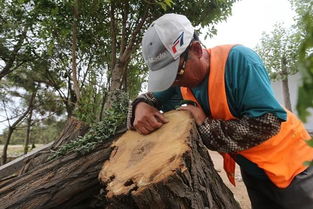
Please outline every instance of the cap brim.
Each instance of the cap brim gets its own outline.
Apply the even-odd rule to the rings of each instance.
[[[155,71],[149,71],[148,86],[148,91],[153,92],[163,91],[169,88],[174,82],[176,78],[178,70],[179,62],[180,59],[177,59],[165,67]]]

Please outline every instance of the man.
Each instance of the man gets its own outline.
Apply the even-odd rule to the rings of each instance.
[[[244,182],[247,188],[253,209],[313,209],[313,168],[305,166],[303,162],[313,160],[313,149],[306,145],[305,140],[310,138],[302,123],[290,112],[281,107],[274,97],[266,70],[261,60],[255,52],[243,46],[238,45],[232,46],[228,45],[216,47],[211,49],[203,49],[190,22],[185,16],[176,14],[166,14],[153,22],[144,35],[142,43],[143,56],[150,70],[148,84],[149,92],[138,97],[133,101],[129,113],[129,128],[135,129],[142,134],[150,134],[168,121],[159,110],[167,111],[179,107],[182,101],[190,101],[194,105],[180,106],[178,110],[190,112],[194,118],[203,141],[208,148],[219,152],[223,155],[226,165],[226,173],[234,185],[234,159],[240,166]]]

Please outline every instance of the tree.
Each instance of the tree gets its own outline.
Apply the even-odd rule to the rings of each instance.
[[[313,46],[313,2],[309,0],[290,0],[291,3],[296,12],[296,18],[295,16],[296,22],[295,27],[297,27],[299,32],[302,38],[301,45],[299,49],[299,53],[300,59],[299,67],[303,77],[303,82],[301,87],[299,88],[298,97],[297,109],[299,113],[300,118],[304,121],[306,121],[306,117],[310,114],[307,109],[313,107],[313,52],[312,54]]]
[[[11,46],[6,48],[6,52],[12,50],[16,43],[22,42],[26,50],[21,49],[17,52],[27,51],[31,59],[25,59],[31,63],[35,60],[46,61],[46,68],[43,72],[48,81],[48,85],[53,87],[63,102],[67,112],[67,116],[101,115],[103,110],[112,102],[112,92],[119,89],[126,91],[134,91],[130,95],[137,94],[148,68],[142,67],[139,71],[136,67],[143,64],[139,50],[143,31],[150,25],[152,21],[166,12],[175,12],[187,15],[194,25],[212,27],[218,22],[226,19],[231,13],[231,6],[237,0],[201,0],[196,3],[185,0],[164,0],[160,1],[150,0],[145,1],[131,0],[103,1],[99,0],[85,1],[73,0],[69,1],[33,0],[1,0],[1,20],[5,20],[1,32],[2,47]],[[96,101],[96,109],[86,108],[85,101]],[[24,34],[23,39],[18,39],[19,35],[9,43],[13,46],[8,45],[8,41],[13,34]],[[16,59],[14,63],[18,63],[17,59],[24,56],[9,56]],[[21,33],[20,29],[24,24],[26,32]],[[99,118],[90,116],[81,118]],[[80,101],[82,97],[89,97],[84,99]],[[9,54],[3,53],[3,57]],[[96,88],[90,88],[92,84]],[[16,68],[22,66],[17,64]],[[19,49],[19,45],[14,48]],[[4,63],[8,61],[4,58]],[[10,70],[5,72],[14,72]]]
[[[157,18],[166,12],[173,12],[183,14],[187,16],[195,26],[207,26],[209,23],[213,25],[221,20],[225,20],[227,16],[231,14],[231,6],[236,1],[220,1],[202,0],[195,3],[187,0],[181,1],[163,0],[165,1],[139,1],[135,0],[123,1],[119,0],[117,1],[111,1],[106,6],[108,12],[106,22],[108,28],[110,28],[110,57],[108,78],[109,86],[109,92],[113,92],[118,89],[123,89],[123,81],[127,74],[127,70],[132,69],[127,67],[130,61],[131,55],[135,53],[140,47],[140,43],[143,35],[143,31]],[[107,103],[106,107],[109,107],[111,102],[115,100],[110,93],[106,99]]]
[[[31,96],[29,100],[29,104],[27,109],[23,112],[21,116],[18,117],[12,125],[9,122],[9,129],[6,141],[5,141],[3,150],[1,158],[1,163],[2,165],[6,163],[7,159],[7,152],[8,146],[10,142],[11,137],[13,132],[19,124],[27,115],[32,109],[34,99],[36,95],[36,91],[34,91]]]
[[[1,24],[0,27],[0,81],[7,75],[34,58],[32,52],[32,46],[27,44],[29,40],[29,35],[31,32],[31,28],[34,24],[34,17],[32,14],[32,9],[25,10],[24,8],[25,4],[23,2],[14,0],[15,1],[11,1],[1,0],[0,3],[1,12],[0,17]]]
[[[129,92],[131,96],[137,95],[148,71],[143,62],[140,51],[141,38],[145,29],[157,18],[166,12],[173,12],[185,14],[200,31],[200,26],[207,26],[212,29],[217,22],[224,20],[231,14],[231,6],[237,0],[202,0],[195,3],[185,0],[164,0],[160,1],[150,0],[143,1],[133,0],[102,1],[98,0],[85,1],[73,0],[69,1],[33,0],[0,0],[1,19],[3,23],[0,27],[0,57],[4,66],[1,70],[3,77],[1,81],[9,83],[8,91],[3,93],[9,98],[12,94],[7,93],[13,89],[25,91],[25,95],[30,95],[34,86],[38,87],[31,119],[42,113],[44,109],[50,111],[58,102],[62,101],[67,117],[75,116],[91,124],[102,119],[103,112],[109,107],[116,97],[118,90]],[[7,68],[11,65],[10,70],[2,70]],[[215,32],[209,30],[209,35]],[[51,102],[50,97],[56,101]]]
[[[271,79],[276,80],[282,80],[282,86],[285,106],[288,110],[292,111],[290,99],[288,80],[288,76],[295,74],[298,70],[297,66],[297,62],[299,58],[297,52],[299,48],[299,36],[291,29],[284,28],[283,24],[277,23],[279,24],[275,24],[274,29],[270,34],[263,33],[261,40],[261,44],[257,45],[256,50],[262,58],[270,75]]]

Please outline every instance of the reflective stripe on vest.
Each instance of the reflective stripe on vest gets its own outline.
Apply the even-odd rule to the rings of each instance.
[[[292,113],[287,110],[287,120],[281,124],[281,129],[277,135],[256,146],[238,153],[242,155],[262,168],[270,179],[277,187],[286,188],[295,176],[307,168],[303,163],[313,159],[313,149],[306,144],[304,140],[311,139],[308,133],[305,129],[301,121]],[[219,46],[208,50],[210,57],[210,72],[208,82],[208,86],[209,104],[212,118],[217,119],[229,120],[235,118],[231,113],[227,101],[224,75],[225,73],[225,67],[229,52],[234,45],[226,45],[224,46]],[[226,153],[221,153],[224,158],[224,168],[231,183],[234,183],[235,161]],[[189,88],[181,87],[181,93],[184,99],[192,100],[198,103],[196,99]]]

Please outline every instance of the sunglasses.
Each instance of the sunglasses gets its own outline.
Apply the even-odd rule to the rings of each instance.
[[[191,46],[188,46],[184,52],[182,54],[183,61],[181,65],[179,65],[177,76],[180,76],[184,74],[185,70],[186,64],[188,57],[189,47]]]

